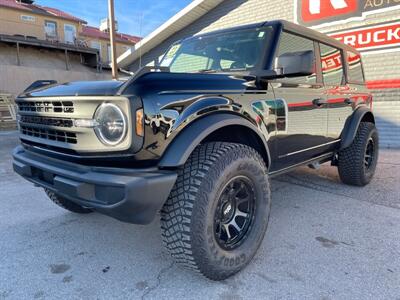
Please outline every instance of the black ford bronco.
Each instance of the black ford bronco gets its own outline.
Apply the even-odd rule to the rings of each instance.
[[[76,213],[99,212],[125,222],[148,225],[160,211],[162,236],[166,247],[177,262],[214,280],[222,280],[236,273],[251,261],[262,241],[267,228],[271,202],[269,178],[301,165],[317,166],[326,161],[337,167],[343,183],[359,186],[369,183],[375,171],[378,155],[378,135],[371,110],[372,98],[366,89],[360,54],[354,49],[315,31],[284,21],[270,21],[194,36],[173,44],[156,67],[145,67],[126,81],[76,82],[48,85],[27,90],[17,98],[21,146],[14,149],[14,170],[28,180],[43,188],[51,200],[61,207]]]

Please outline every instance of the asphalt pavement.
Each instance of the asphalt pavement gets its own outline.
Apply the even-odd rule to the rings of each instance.
[[[125,224],[100,214],[78,215],[67,212],[50,202],[41,189],[35,187],[12,172],[10,151],[18,144],[17,132],[0,132],[0,299],[233,299],[400,299],[400,150],[381,150],[377,173],[372,183],[364,188],[346,186],[340,183],[336,168],[324,165],[318,170],[312,170],[305,167],[272,179],[273,199],[270,223],[263,243],[252,263],[239,274],[223,282],[213,282],[176,266],[162,246],[158,219],[148,226]]]

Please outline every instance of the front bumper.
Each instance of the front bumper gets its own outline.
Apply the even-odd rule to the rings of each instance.
[[[147,224],[151,222],[168,197],[177,177],[177,171],[163,171],[156,168],[146,169],[131,169],[91,167],[63,161],[51,158],[27,151],[19,145],[13,152],[13,165],[14,171],[26,179],[82,206],[90,208],[124,222],[139,224]]]

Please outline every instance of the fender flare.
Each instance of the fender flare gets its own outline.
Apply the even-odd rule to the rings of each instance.
[[[237,125],[244,126],[250,129],[255,133],[256,133],[263,143],[268,157],[268,165],[270,165],[270,154],[267,142],[263,136],[251,122],[244,118],[233,114],[225,113],[216,113],[201,118],[190,124],[179,133],[167,148],[158,166],[161,168],[179,167],[185,164],[185,163],[195,148],[208,136],[215,131],[221,128],[232,125]]]
[[[355,111],[346,121],[344,129],[341,136],[341,141],[340,150],[349,147],[352,143],[356,135],[359,126],[361,122],[368,114],[370,118],[372,118],[374,125],[375,123],[375,118],[373,114],[369,108],[363,106],[355,110]]]

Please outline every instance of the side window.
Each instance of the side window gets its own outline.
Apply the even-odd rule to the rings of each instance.
[[[361,60],[361,56],[359,54],[348,51],[347,53],[348,69],[349,67],[348,78],[349,82],[356,83],[364,83],[365,80],[364,77]]]
[[[321,54],[321,60],[323,77],[325,85],[329,85],[338,86],[344,84],[344,77],[343,64],[341,50],[324,44],[320,44]]]
[[[277,55],[278,56],[288,53],[310,50],[314,52],[314,43],[312,40],[292,34],[287,32],[283,32],[280,39],[279,49]],[[299,83],[316,83],[316,74],[314,74],[307,76],[289,78],[285,79],[290,82]]]
[[[57,23],[52,21],[47,21],[46,19],[45,24],[45,29],[46,37],[49,38],[56,38],[57,36]]]

